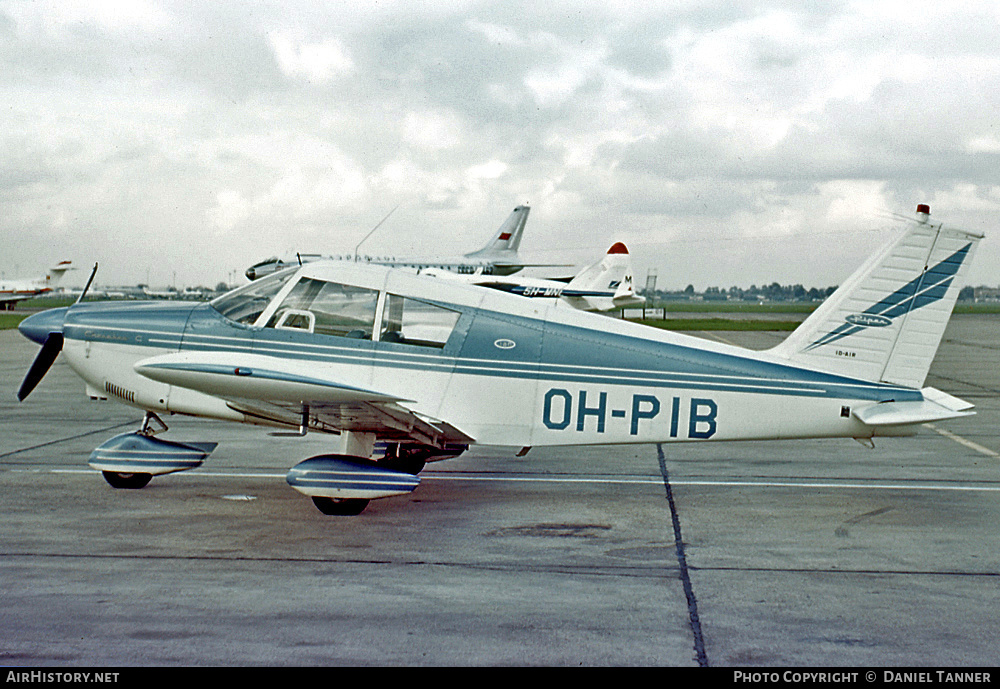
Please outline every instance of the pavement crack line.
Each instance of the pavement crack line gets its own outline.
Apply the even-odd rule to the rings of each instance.
[[[657,457],[670,510],[673,529],[680,576],[687,603],[690,626],[694,637],[694,647],[700,668],[709,666],[705,648],[696,599],[690,577],[680,523],[679,517],[673,495],[662,445],[657,443]]]
[[[50,446],[100,433],[116,430],[128,426],[134,426],[139,423],[132,419],[131,421],[125,422],[102,428],[38,444],[2,453],[0,453],[0,459]]]

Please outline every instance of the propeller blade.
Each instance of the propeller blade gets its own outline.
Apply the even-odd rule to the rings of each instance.
[[[48,336],[27,373],[17,394],[18,400],[23,401],[33,390],[45,375],[62,349],[64,338],[62,332],[51,332]]]

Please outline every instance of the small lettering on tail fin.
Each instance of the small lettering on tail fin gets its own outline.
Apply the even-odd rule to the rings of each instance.
[[[904,234],[867,262],[853,275],[781,344],[771,352],[794,363],[869,381],[884,382],[918,388],[922,386],[941,340],[981,235],[929,223],[929,207],[921,205],[918,209],[917,220],[911,223]]]

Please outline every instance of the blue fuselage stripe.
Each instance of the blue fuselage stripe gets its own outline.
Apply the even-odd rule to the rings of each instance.
[[[613,386],[621,385],[660,388],[878,400],[922,399],[918,390],[864,381],[726,354],[651,340],[640,340],[641,351],[635,350],[636,339],[622,335],[585,331],[588,337],[601,337],[598,346],[576,353],[538,354],[536,360],[507,361],[486,356],[486,351],[475,352],[479,356],[454,356],[434,350],[406,351],[405,345],[350,341],[350,346],[272,340],[254,331],[226,334],[201,334],[186,328],[188,312],[177,318],[175,330],[163,322],[145,330],[129,324],[123,311],[112,318],[99,311],[92,320],[82,308],[64,328],[66,339],[128,344],[172,351],[230,352],[234,351],[305,361],[356,366],[371,366],[387,372],[396,369],[564,383]],[[574,327],[553,325],[554,338],[573,333]],[[600,365],[613,356],[614,366]],[[496,314],[497,318],[510,321],[511,316]]]

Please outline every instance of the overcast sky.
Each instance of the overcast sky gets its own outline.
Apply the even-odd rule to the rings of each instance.
[[[66,258],[82,267],[70,281],[81,285],[97,260],[100,284],[191,285],[243,280],[244,268],[272,254],[350,251],[388,212],[396,210],[363,246],[363,253],[400,255],[455,254],[477,249],[519,203],[532,205],[522,252],[534,260],[593,262],[615,241],[625,241],[633,256],[638,284],[655,268],[661,288],[803,283],[807,287],[838,284],[893,232],[892,214],[911,215],[919,202],[932,205],[932,219],[987,234],[973,267],[973,284],[1000,284],[1000,2],[739,2],[621,2],[295,1],[274,2],[0,0],[0,270],[6,278],[31,276]]]

